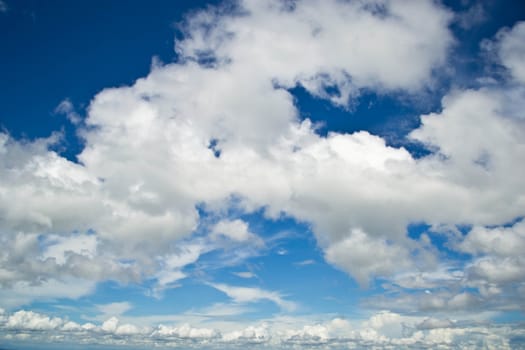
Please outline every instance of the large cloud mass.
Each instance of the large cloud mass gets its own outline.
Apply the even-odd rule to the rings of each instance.
[[[251,240],[254,252],[265,244],[240,220],[220,217],[235,197],[245,213],[264,208],[264,215],[270,219],[285,215],[310,224],[327,261],[347,272],[363,286],[376,276],[390,280],[391,285],[416,291],[410,310],[448,309],[467,310],[476,303],[489,302],[488,307],[501,310],[503,294],[517,297],[524,288],[523,223],[515,220],[525,213],[525,120],[516,105],[525,107],[523,96],[523,23],[499,34],[493,47],[511,78],[500,85],[453,91],[443,98],[441,111],[421,117],[421,125],[407,137],[431,151],[429,155],[417,159],[405,149],[389,146],[382,138],[364,131],[348,134],[331,132],[325,137],[318,135],[314,124],[301,118],[288,89],[300,85],[314,95],[347,107],[365,89],[387,94],[402,92],[413,94],[432,86],[434,72],[444,64],[453,41],[448,25],[452,15],[435,1],[271,1],[246,1],[232,9],[214,7],[190,16],[183,27],[184,38],[176,43],[179,62],[155,67],[148,76],[127,87],[105,89],[94,97],[79,132],[86,143],[75,164],[50,150],[61,136],[31,141],[14,140],[6,133],[0,134],[0,240],[5,248],[0,254],[0,281],[5,307],[19,306],[34,297],[73,297],[91,292],[94,282],[104,280],[136,281],[154,277],[161,288],[185,277],[182,268],[229,239],[231,245]],[[160,327],[150,332],[152,338],[185,338],[266,341],[266,332],[256,328],[226,335],[213,330]],[[449,249],[469,254],[469,262],[455,268],[445,268],[439,252],[426,234],[416,239],[407,236],[407,225],[423,221],[449,240]],[[9,315],[2,327],[69,330],[84,334],[87,327],[26,312]],[[311,326],[279,336],[283,344],[331,343],[334,324]],[[294,308],[276,292],[212,284],[241,303],[247,291],[287,309]],[[428,320],[401,345],[425,344],[441,337]],[[90,332],[134,335],[142,331],[132,325],[120,325],[115,318]],[[195,243],[177,243],[205,225],[211,234]],[[453,339],[465,333],[462,329],[440,324],[434,327]],[[72,279],[87,281],[65,295],[59,285]],[[16,292],[27,282],[37,287],[34,294],[15,299]],[[213,224],[200,220],[199,205],[221,219]],[[473,228],[464,237],[454,226],[470,224]],[[372,330],[354,336],[361,342],[375,335]],[[435,288],[436,278],[444,288],[433,294],[420,292]],[[391,304],[404,303],[402,293]],[[49,294],[39,294],[48,284]],[[467,293],[460,286],[474,288]]]

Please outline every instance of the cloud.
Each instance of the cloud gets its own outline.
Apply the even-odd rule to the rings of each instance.
[[[284,299],[279,292],[269,291],[253,287],[240,287],[223,284],[211,284],[210,286],[224,293],[238,303],[248,303],[257,302],[263,300],[268,300],[273,302],[286,311],[294,311],[298,306],[293,302]]]
[[[42,254],[42,258],[45,260],[50,258],[55,259],[56,263],[62,265],[66,262],[66,255],[72,253],[92,258],[96,255],[96,251],[98,242],[96,235],[79,235],[66,237],[54,235],[47,235],[43,244],[47,247]]]
[[[0,13],[4,13],[8,11],[8,7],[5,1],[1,0],[0,1]]]
[[[431,329],[446,328],[450,328],[454,327],[454,322],[448,319],[427,318],[420,323],[416,325],[416,328],[421,329]]]
[[[258,236],[251,232],[249,230],[247,223],[241,220],[237,219],[235,220],[222,220],[213,226],[211,233],[212,238],[216,238],[222,236],[230,239],[236,242],[249,242],[258,245],[264,244]]]
[[[250,326],[244,329],[230,332],[223,335],[221,340],[226,343],[231,344],[231,343],[244,344],[251,344],[253,345],[266,343],[270,340],[271,336],[266,325],[264,324],[257,326]]]
[[[39,283],[32,283],[24,280],[18,281],[12,284],[7,288],[0,290],[0,305],[7,308],[15,308],[29,303],[36,299],[47,301],[64,298],[75,299],[91,294],[95,289],[96,283],[92,281],[71,277],[57,279],[53,277]]]
[[[141,327],[131,323],[123,323],[116,317],[110,318],[99,324],[86,323],[80,324],[57,317],[53,318],[36,312],[20,310],[12,314],[6,314],[0,322],[0,339],[9,341],[15,337],[23,343],[24,335],[30,334],[42,344],[59,341],[64,345],[70,344],[73,339],[78,343],[92,343],[96,340],[98,344],[114,346],[118,344],[141,346],[159,345],[180,347],[191,346],[215,348],[256,346],[279,348],[298,346],[302,348],[316,348],[322,345],[328,349],[338,349],[342,347],[440,347],[464,347],[470,345],[501,348],[510,346],[513,340],[523,335],[523,330],[506,325],[490,324],[477,324],[470,321],[453,322],[446,320],[401,315],[388,312],[379,312],[360,322],[352,322],[339,318],[326,318],[322,321],[312,323],[310,319],[292,318],[275,318],[252,324],[235,323],[221,328],[196,326],[185,323],[179,324],[160,324]]]
[[[300,261],[293,263],[298,266],[303,266],[312,265],[316,263],[316,261],[312,259],[308,259],[306,260]]]
[[[139,334],[145,331],[145,330],[131,324],[121,324],[118,318],[113,316],[102,323],[100,327],[100,331],[111,334],[118,337],[119,336],[134,335]]]
[[[365,232],[358,230],[354,230],[350,236],[342,241],[334,244],[327,248],[325,257],[327,261],[341,267],[352,274],[361,285],[367,285],[369,276],[390,275],[397,271],[403,270],[411,267],[411,263],[408,252],[404,247],[392,244],[383,239],[376,239],[370,238]]]
[[[176,43],[177,51],[181,56],[198,60],[202,54],[216,58],[218,62],[233,62],[232,67],[245,71],[249,69],[255,79],[263,74],[275,79],[279,84],[289,87],[299,83],[315,95],[330,98],[336,103],[346,105],[349,96],[356,94],[360,88],[393,89],[418,89],[427,82],[432,69],[444,62],[448,46],[452,43],[452,37],[446,26],[452,17],[445,9],[429,1],[413,2],[392,1],[375,4],[329,1],[298,2],[289,7],[279,1],[272,1],[262,4],[252,1],[240,1],[242,16],[225,16],[219,11],[204,12],[190,18],[184,28],[190,38]],[[329,86],[336,86],[340,93],[332,97],[326,92]],[[251,70],[255,61],[259,64],[258,71]],[[288,28],[285,34],[276,28]],[[279,42],[268,39],[279,36]]]
[[[494,255],[502,257],[520,256],[525,249],[525,222],[522,220],[512,226],[508,227],[497,227],[493,228],[479,227],[473,227],[463,241],[459,244],[458,249],[464,252],[476,255]]]
[[[61,135],[30,141],[14,139],[6,133],[0,133],[0,234],[4,249],[0,254],[1,306],[13,309],[37,299],[76,298],[91,293],[99,280],[139,281],[148,275],[157,281],[154,293],[173,286],[191,274],[188,270],[206,253],[220,249],[217,237],[238,243],[259,242],[247,223],[233,216],[209,226],[208,217],[223,218],[230,208],[232,197],[238,198],[238,213],[260,212],[269,220],[286,216],[309,225],[327,262],[339,267],[363,285],[380,277],[395,296],[368,300],[391,311],[369,321],[369,327],[346,337],[334,337],[326,324],[310,324],[283,335],[286,344],[374,344],[404,346],[466,344],[480,332],[488,332],[504,346],[515,330],[498,327],[440,327],[416,330],[411,336],[394,339],[389,319],[399,321],[398,313],[468,312],[483,304],[488,310],[521,309],[525,266],[518,249],[522,244],[522,223],[503,227],[525,213],[523,166],[525,162],[523,111],[522,23],[503,31],[494,40],[496,52],[510,76],[500,84],[451,91],[443,98],[439,111],[421,116],[421,124],[407,138],[431,153],[417,159],[405,149],[388,145],[384,139],[368,132],[318,134],[310,119],[301,119],[290,88],[302,86],[313,95],[347,108],[362,91],[410,94],[432,88],[433,72],[445,63],[453,38],[448,26],[453,16],[435,1],[381,1],[377,2],[307,1],[297,3],[242,1],[234,14],[213,7],[189,16],[184,26],[184,37],[175,44],[180,62],[154,66],[149,75],[126,87],[105,89],[94,97],[78,130],[86,145],[74,164],[52,150]],[[157,330],[156,336],[170,342],[198,338],[246,343],[271,342],[276,333],[260,323],[221,333],[206,327],[173,325]],[[471,255],[459,262],[434,246],[427,235],[415,240],[407,236],[407,226],[418,221],[434,226],[473,225],[464,239],[442,233],[450,249]],[[271,301],[288,313],[297,306],[277,291],[215,283],[214,287],[239,304]],[[132,336],[144,331],[115,317],[89,330],[68,322],[68,329]],[[73,106],[66,99],[59,111],[73,114]],[[105,306],[114,313],[124,313],[127,305]],[[252,254],[254,249],[229,260],[237,262]],[[198,236],[203,227],[212,233],[208,237]]]
[[[215,338],[218,336],[218,332],[212,329],[202,328],[194,328],[187,324],[185,324],[179,327],[172,327],[161,325],[159,325],[157,330],[155,330],[152,334],[153,337],[159,337],[163,338],[166,337],[170,337],[186,339],[202,339]]]
[[[185,314],[192,315],[201,316],[207,318],[217,318],[222,319],[226,317],[239,315],[244,314],[253,310],[243,305],[235,304],[216,303],[209,307],[201,309],[189,311]]]
[[[188,265],[194,263],[198,260],[202,253],[206,252],[206,246],[203,244],[198,244],[197,242],[193,244],[191,243],[184,245],[179,245],[177,251],[162,258],[164,269],[160,271],[157,277],[161,285],[169,284],[179,279],[175,276],[185,277],[181,270]]]
[[[235,275],[242,278],[249,279],[257,277],[255,274],[249,271],[243,271],[239,272],[234,272]]]
[[[58,114],[62,114],[66,116],[69,121],[74,124],[77,125],[82,121],[82,119],[75,110],[75,109],[72,103],[69,99],[64,99],[66,100],[61,101],[59,105],[55,108],[54,112]]]
[[[499,56],[503,65],[508,68],[513,78],[521,83],[525,83],[525,65],[524,61],[525,57],[525,48],[522,41],[525,39],[525,22],[518,22],[510,29],[502,29],[497,35],[498,42]]]
[[[476,2],[469,7],[465,10],[457,14],[455,19],[461,28],[468,30],[486,21],[488,16],[486,10],[482,2]]]
[[[102,314],[110,316],[119,316],[130,310],[133,307],[131,303],[127,302],[113,302],[115,303],[103,304],[95,305],[96,307]]]
[[[57,328],[63,324],[63,320],[59,318],[52,318],[30,311],[21,310],[9,316],[6,323],[5,322],[5,327],[9,329],[24,330],[52,330]]]
[[[314,224],[320,232],[328,232],[328,238],[318,235],[319,240],[331,244],[358,226],[373,234],[387,227],[394,227],[395,235],[401,235],[406,218],[393,217],[380,227],[366,210],[379,206],[356,188],[372,185],[368,172],[375,172],[377,182],[391,177],[390,165],[414,167],[407,151],[386,147],[382,139],[363,132],[352,135],[335,134],[326,139],[319,137],[309,121],[299,122],[293,96],[284,88],[302,85],[315,95],[324,96],[327,87],[336,85],[342,96],[329,96],[335,103],[346,104],[346,100],[363,88],[415,91],[431,81],[431,70],[443,63],[452,40],[448,25],[450,12],[430,1],[384,3],[381,12],[357,3],[339,2],[300,2],[292,9],[284,9],[279,1],[262,4],[246,0],[238,5],[245,9],[245,16],[228,15],[212,8],[190,16],[184,28],[186,36],[175,44],[182,60],[177,63],[155,66],[149,75],[129,87],[105,89],[94,97],[79,133],[86,143],[77,163],[70,162],[50,149],[59,136],[24,143],[1,133],[1,233],[11,240],[17,233],[52,232],[57,243],[34,253],[46,259],[54,272],[95,281],[109,278],[126,281],[137,279],[143,271],[155,270],[160,284],[167,285],[183,278],[185,273],[163,261],[174,255],[172,243],[191,235],[201,221],[196,206],[202,202],[211,208],[224,209],[232,195],[240,196],[247,212],[265,206],[269,217],[283,212]],[[254,238],[237,218],[218,223],[222,234],[236,241]],[[208,52],[218,60],[213,67],[197,64],[201,52]],[[2,276],[19,279],[14,263],[2,263]],[[34,263],[22,278],[35,280],[44,273]],[[65,99],[56,111],[74,113],[71,101]],[[357,209],[349,221],[340,210],[344,207]],[[213,139],[221,153],[218,158],[208,147]],[[332,199],[337,187],[340,194],[351,201]],[[358,185],[348,189],[348,173]],[[277,34],[281,37],[280,42],[265,40]],[[310,179],[304,176],[315,170],[319,174]],[[79,232],[89,232],[81,244]],[[406,186],[416,179],[406,179],[400,188]],[[275,28],[288,28],[284,35]],[[377,39],[372,43],[367,39],[371,34]],[[66,246],[84,244],[83,249]],[[319,206],[330,208],[319,212]],[[213,29],[205,34],[204,27]]]

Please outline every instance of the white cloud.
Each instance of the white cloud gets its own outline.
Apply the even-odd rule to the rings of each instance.
[[[70,122],[74,124],[78,124],[80,123],[82,119],[81,118],[75,110],[75,109],[72,103],[69,99],[64,99],[66,100],[61,101],[59,105],[55,108],[55,113],[57,113],[65,115]]]
[[[234,272],[233,274],[237,276],[242,278],[249,279],[257,277],[253,272],[247,271],[241,271],[239,272]]]
[[[191,234],[200,222],[195,204],[204,203],[212,208],[220,207],[234,194],[242,197],[247,210],[268,207],[268,216],[284,212],[310,222],[330,237],[319,235],[318,240],[333,243],[357,226],[372,234],[387,227],[394,227],[394,235],[402,235],[406,218],[395,218],[380,225],[368,212],[379,205],[357,187],[370,188],[372,182],[368,172],[374,172],[379,181],[391,177],[391,164],[414,166],[407,151],[385,147],[383,140],[365,133],[350,135],[332,135],[327,140],[317,136],[308,120],[299,125],[292,95],[274,84],[291,87],[301,83],[313,93],[324,96],[323,86],[336,84],[343,94],[333,102],[345,104],[346,98],[364,88],[414,91],[429,83],[432,69],[444,62],[452,38],[447,26],[451,14],[431,1],[393,1],[382,4],[385,16],[362,4],[335,1],[298,3],[294,10],[283,10],[279,1],[263,4],[247,1],[240,4],[247,9],[246,16],[217,15],[211,10],[195,14],[187,21],[187,37],[177,43],[177,51],[184,57],[195,56],[199,50],[213,48],[212,56],[229,58],[211,69],[190,61],[154,67],[150,74],[129,87],[102,90],[92,101],[80,133],[85,140],[85,148],[79,156],[80,164],[70,162],[48,149],[59,137],[20,143],[5,134],[1,135],[0,226],[4,235],[11,238],[17,232],[53,232],[60,243],[37,255],[54,258],[68,268],[63,274],[95,281],[107,278],[123,280],[138,278],[143,271],[155,270],[161,284],[167,285],[183,278],[185,272],[158,261],[176,254],[171,243]],[[223,234],[234,240],[245,242],[254,237],[240,221],[233,219],[217,225],[229,225]],[[21,279],[14,262],[0,268],[2,278]],[[32,264],[23,278],[36,279],[44,273]],[[93,230],[94,234],[81,243],[73,232],[85,232]],[[66,114],[74,112],[70,101],[65,100],[58,109]],[[222,154],[218,159],[208,147],[213,139]],[[206,35],[203,31],[206,20],[216,23]],[[404,193],[402,188],[415,180],[410,178],[396,190],[384,191]],[[336,208],[356,209],[353,217],[347,218],[348,211]],[[389,184],[377,191],[393,188],[399,184]],[[127,266],[120,266],[123,260],[132,262]],[[318,173],[311,179],[303,174]],[[267,40],[278,35],[280,40]],[[325,205],[329,210],[318,210]]]
[[[209,307],[201,309],[188,311],[186,314],[191,315],[201,316],[207,318],[222,318],[230,316],[240,315],[252,310],[252,309],[243,305],[236,304],[232,304],[216,303]]]
[[[493,228],[475,227],[471,230],[463,241],[459,245],[458,249],[465,252],[477,255],[489,254],[502,257],[519,256],[525,251],[525,222],[521,221],[510,227],[499,227]]]
[[[358,230],[354,230],[349,237],[345,238],[342,242],[338,242],[333,244],[327,248],[325,257],[327,261],[341,267],[352,274],[361,285],[367,285],[369,276],[378,276],[390,275],[397,271],[404,270],[411,267],[411,263],[408,251],[404,247],[390,243],[385,239],[372,238],[362,231]]]
[[[170,337],[196,339],[200,339],[215,338],[218,336],[218,332],[216,330],[204,328],[194,328],[187,324],[177,327],[167,326],[163,325],[159,325],[158,327],[152,334],[153,337]]]
[[[133,307],[131,303],[127,302],[115,302],[113,303],[96,305],[96,308],[103,314],[109,316],[119,316],[130,310]]]
[[[308,260],[299,261],[295,263],[294,264],[298,266],[303,266],[312,265],[316,263],[316,261],[312,259],[306,259]]]
[[[104,324],[101,325],[101,329],[106,332],[112,332],[116,331],[119,322],[118,318],[113,316],[102,323]]]
[[[503,30],[498,33],[497,37],[499,41],[499,56],[504,66],[506,66],[510,71],[513,77],[520,83],[525,83],[525,27],[525,22],[517,22],[510,30],[508,29]]]
[[[485,347],[502,348],[508,347],[514,337],[522,336],[522,330],[504,325],[485,323],[481,325],[467,321],[456,322],[415,316],[403,316],[389,312],[380,312],[361,322],[352,322],[339,318],[323,317],[323,321],[313,322],[307,318],[288,318],[278,317],[255,323],[243,323],[223,324],[222,327],[191,325],[187,323],[141,326],[131,323],[122,323],[118,318],[112,317],[97,325],[90,323],[80,324],[59,318],[22,310],[6,316],[7,322],[0,322],[0,339],[8,340],[16,336],[20,340],[19,334],[29,334],[24,332],[31,332],[31,336],[42,344],[56,342],[59,338],[63,344],[69,344],[73,339],[77,343],[96,343],[102,345],[112,345],[121,344],[143,346],[163,345],[178,347],[196,346],[217,349],[227,346],[252,347],[258,345],[275,348],[286,348],[290,345],[303,348],[315,348],[322,344],[327,349],[336,349],[352,347],[405,347],[409,346],[426,347],[464,347],[474,344]]]
[[[60,327],[63,323],[62,319],[58,318],[53,318],[30,311],[20,310],[11,315],[7,318],[7,322],[5,323],[5,327],[9,329],[26,330],[52,330]]]
[[[270,339],[270,335],[268,331],[267,326],[263,324],[264,325],[258,326],[250,326],[244,329],[230,332],[226,333],[222,336],[222,340],[227,343],[254,344],[262,343],[266,343]]]
[[[210,249],[204,244],[196,242],[195,243],[181,244],[178,246],[177,251],[166,256],[160,258],[162,268],[157,272],[155,276],[161,289],[166,286],[186,277],[186,274],[181,270],[188,265],[196,262],[202,254],[206,252]]]
[[[480,278],[489,282],[500,283],[521,282],[525,281],[525,259],[521,256],[516,257],[510,257],[500,258],[490,257],[478,259],[469,267],[468,271],[473,279]]]
[[[211,233],[212,237],[216,238],[222,236],[226,237],[234,241],[239,242],[250,242],[256,244],[263,244],[261,239],[256,235],[250,231],[247,223],[241,220],[238,219],[234,220],[222,220],[213,226]]]
[[[192,38],[177,43],[177,52],[183,56],[198,57],[203,53],[217,57],[219,61],[232,60],[234,69],[238,69],[240,74],[248,69],[253,79],[265,75],[288,87],[300,83],[315,94],[326,97],[325,86],[337,85],[342,95],[331,98],[334,102],[346,104],[348,96],[355,94],[357,89],[365,87],[383,89],[417,89],[427,82],[432,69],[444,62],[447,50],[452,41],[447,25],[451,18],[450,14],[441,7],[430,1],[381,1],[377,3],[358,2],[314,1],[297,2],[290,8],[278,1],[259,3],[255,1],[243,1],[239,4],[244,10],[244,16],[221,16],[211,11],[192,17],[185,28]],[[257,70],[252,69],[255,61],[258,65]],[[284,32],[278,28],[288,28]],[[278,37],[278,41],[270,39]]]
[[[58,279],[51,278],[37,284],[25,281],[19,281],[12,284],[9,288],[0,289],[0,303],[3,307],[12,308],[27,304],[37,298],[41,300],[51,300],[63,298],[76,299],[92,293],[95,289],[96,283],[92,281],[69,277],[70,278]]]
[[[297,308],[297,305],[293,302],[284,299],[280,293],[273,291],[269,291],[253,287],[244,287],[232,286],[224,284],[209,284],[214,288],[224,293],[238,303],[246,303],[257,302],[263,300],[268,300],[273,302],[283,309],[288,311],[292,311]]]
[[[142,276],[155,276],[161,289],[187,277],[186,267],[198,261],[201,255],[218,247],[213,240],[182,241],[201,225],[197,204],[223,214],[232,196],[240,197],[240,207],[248,212],[262,208],[269,219],[285,214],[310,225],[326,258],[364,284],[374,276],[393,279],[401,288],[434,288],[436,281],[446,281],[447,287],[466,280],[490,295],[496,295],[502,284],[522,281],[523,260],[513,255],[521,245],[521,228],[488,230],[480,227],[506,223],[524,214],[525,128],[515,113],[521,114],[525,101],[516,86],[451,92],[443,99],[442,110],[422,117],[422,124],[409,137],[436,152],[418,160],[403,148],[388,147],[384,139],[364,131],[350,134],[333,133],[321,138],[309,120],[300,122],[292,95],[285,88],[302,85],[312,93],[342,105],[363,89],[384,93],[403,91],[413,93],[432,84],[432,71],[444,63],[453,38],[447,27],[452,15],[435,1],[382,1],[376,2],[300,1],[290,10],[281,2],[242,1],[244,16],[228,15],[212,9],[191,15],[186,26],[187,37],[177,43],[177,52],[187,60],[153,68],[151,73],[131,86],[104,90],[93,98],[81,133],[86,145],[75,164],[48,149],[59,141],[59,135],[30,142],[18,141],[0,132],[0,233],[6,251],[0,252],[1,305],[18,306],[37,298],[79,297],[92,291],[96,282],[104,279],[137,280]],[[473,224],[476,228],[458,248],[485,257],[475,257],[464,274],[433,274],[435,251],[405,236],[407,224],[422,221],[437,225]],[[498,36],[501,59],[518,84],[522,83],[521,49],[522,23]],[[235,287],[219,283],[212,285],[240,304],[268,299],[287,311],[295,307],[279,293],[256,288]],[[469,308],[474,300],[468,294],[454,293],[422,295],[420,309]],[[234,218],[220,221],[212,229],[212,236],[223,236],[237,242],[257,242],[247,223]],[[322,328],[308,328],[296,334],[297,341],[310,335],[329,341]],[[195,62],[204,52],[218,59],[210,68]],[[336,85],[342,94],[333,96],[325,90]],[[113,319],[106,327],[113,332],[119,328]],[[245,338],[262,338],[252,329]],[[60,110],[69,114],[72,106],[65,103]],[[125,326],[120,332],[134,333],[134,328]],[[376,337],[374,328],[362,338]],[[431,262],[420,266],[416,258]],[[209,149],[212,142],[220,155]],[[511,113],[507,101],[514,101]]]
[[[108,333],[116,337],[127,336],[131,336],[147,332],[148,329],[141,328],[131,324],[121,324],[119,319],[114,316],[104,321],[100,327],[100,330],[103,332]]]

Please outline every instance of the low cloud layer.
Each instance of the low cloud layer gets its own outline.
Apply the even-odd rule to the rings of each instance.
[[[157,346],[163,347],[184,346],[203,348],[245,347],[264,348],[270,346],[282,348],[318,348],[337,349],[343,347],[429,348],[444,347],[476,347],[510,349],[524,334],[523,329],[505,325],[495,325],[491,326],[469,322],[455,322],[445,319],[439,319],[404,316],[389,312],[380,312],[364,320],[350,322],[341,318],[334,318],[319,322],[298,318],[277,318],[265,320],[253,325],[234,325],[237,329],[229,327],[225,329],[193,327],[186,323],[176,325],[172,324],[160,324],[154,327],[145,327],[123,322],[116,317],[111,317],[98,324],[88,322],[82,324],[29,311],[20,310],[12,314],[0,312],[0,336],[6,341],[18,340],[23,342],[28,339],[32,341],[53,342],[66,346],[72,342],[83,344]]]

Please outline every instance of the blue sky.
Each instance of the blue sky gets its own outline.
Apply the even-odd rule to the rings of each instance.
[[[524,344],[525,238],[525,144],[525,6],[513,1],[253,1],[18,1],[0,0],[0,76],[0,277],[0,349],[63,348],[241,348],[432,348],[438,347],[523,348]]]

